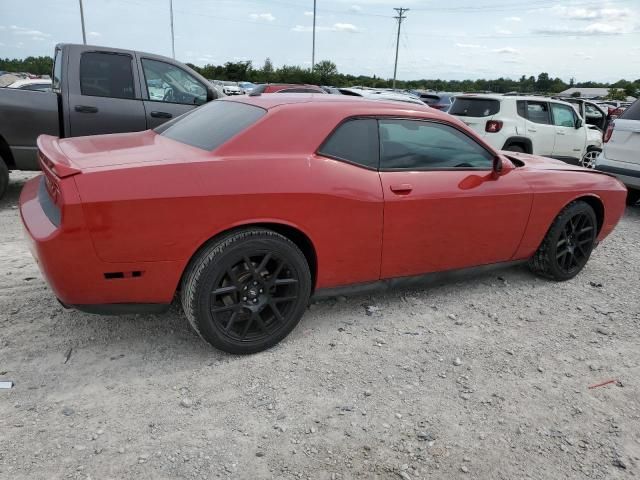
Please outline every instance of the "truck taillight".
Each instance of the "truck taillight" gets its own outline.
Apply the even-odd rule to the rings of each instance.
[[[502,129],[503,123],[502,121],[494,120],[490,120],[486,122],[485,131],[489,133],[494,133],[498,132]]]
[[[606,143],[609,141],[612,135],[614,128],[615,122],[610,122],[609,125],[608,125],[603,137],[603,142]]]

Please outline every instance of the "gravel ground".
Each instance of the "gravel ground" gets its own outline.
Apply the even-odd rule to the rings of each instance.
[[[62,309],[43,281],[23,241],[16,201],[27,174],[14,174],[8,196],[0,202],[0,379],[12,379],[16,387],[0,391],[0,478],[13,479],[192,479],[352,479],[478,478],[482,479],[639,478],[640,466],[640,207],[630,208],[614,233],[595,251],[585,271],[572,281],[557,284],[536,278],[522,267],[423,290],[398,291],[383,295],[335,299],[313,304],[301,323],[283,343],[265,353],[244,357],[229,356],[212,349],[195,335],[176,306],[168,314],[100,317]],[[591,390],[587,387],[610,379],[617,382]]]

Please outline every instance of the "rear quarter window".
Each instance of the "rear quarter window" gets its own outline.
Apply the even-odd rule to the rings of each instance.
[[[266,114],[266,110],[252,105],[221,100],[217,100],[209,103],[156,128],[154,132],[171,139],[195,147],[210,151],[220,146],[255,123]]]
[[[640,120],[640,101],[637,100],[629,107],[625,110],[619,118],[627,120]]]
[[[346,121],[336,128],[320,148],[317,152],[322,155],[356,164],[371,169],[377,169],[379,165],[379,155],[378,124],[376,119],[353,119]]]
[[[500,103],[498,100],[477,98],[465,98],[457,97],[454,101],[448,112],[449,114],[453,115],[471,117],[485,117],[494,115],[498,113],[500,109]]]

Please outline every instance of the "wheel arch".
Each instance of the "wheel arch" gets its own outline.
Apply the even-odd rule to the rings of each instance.
[[[317,275],[318,267],[316,247],[307,233],[297,226],[280,220],[266,220],[264,221],[249,221],[244,223],[240,223],[216,233],[200,243],[188,259],[183,268],[181,276],[176,291],[181,287],[183,277],[187,271],[192,260],[198,256],[198,254],[212,242],[216,241],[223,237],[236,232],[253,228],[262,228],[276,232],[292,241],[303,253],[311,271],[312,293],[314,292],[317,281]]]
[[[604,204],[601,199],[597,195],[593,194],[584,195],[578,196],[565,204],[560,211],[568,205],[573,202],[579,201],[583,201],[592,207],[596,216],[597,224],[597,233],[596,237],[599,235],[604,224],[605,212]]]
[[[15,169],[15,161],[8,143],[6,141],[2,135],[0,135],[0,160],[3,160],[9,169]]]
[[[526,137],[518,136],[512,136],[507,139],[503,145],[502,150],[504,150],[513,145],[521,145],[524,149],[527,154],[533,154],[533,145],[531,139]]]

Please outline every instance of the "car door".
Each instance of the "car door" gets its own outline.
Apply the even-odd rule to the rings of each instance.
[[[409,119],[380,119],[380,174],[384,198],[383,251],[381,273],[382,278],[400,277],[507,261],[513,257],[521,241],[527,223],[533,195],[529,186],[512,166],[499,176],[493,173],[494,153],[488,150],[465,132],[446,123]]]
[[[146,57],[140,58],[144,109],[146,114],[147,128],[155,128],[170,119],[181,115],[207,102],[207,89],[205,85],[188,72],[176,65],[163,61]]]
[[[618,118],[615,121],[613,132],[609,140],[605,145],[605,157],[610,160],[638,165],[640,164],[640,101],[636,101]]]
[[[556,132],[551,120],[548,101],[526,101],[526,136],[531,139],[533,148],[532,154],[547,156],[552,156],[556,139]]]
[[[73,72],[79,72],[79,75],[68,75],[68,88],[69,136],[78,136],[138,131],[146,130],[145,113],[138,86],[137,71],[134,67],[134,57],[129,53],[105,51],[89,51],[82,52],[79,56],[79,64],[69,70]]]
[[[562,160],[572,163],[577,163],[586,150],[586,128],[581,121],[578,124],[578,117],[575,111],[571,106],[553,102],[550,103],[553,123],[555,130],[556,138],[553,151],[553,157]]]

